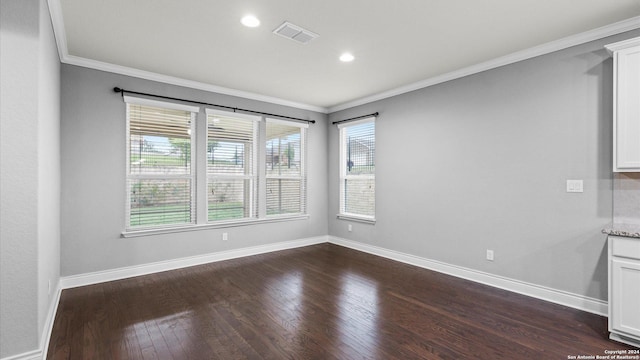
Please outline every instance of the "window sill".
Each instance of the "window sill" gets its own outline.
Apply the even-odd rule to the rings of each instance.
[[[375,224],[377,219],[368,217],[363,217],[352,215],[342,214],[338,214],[337,217],[338,219],[345,220],[353,221],[370,224]]]
[[[285,216],[275,216],[267,218],[246,220],[229,221],[213,223],[160,228],[135,230],[124,231],[120,234],[122,238],[129,238],[164,234],[177,233],[191,231],[195,231],[224,228],[254,225],[269,223],[290,221],[303,220],[308,219],[310,215],[306,214],[305,215]]]

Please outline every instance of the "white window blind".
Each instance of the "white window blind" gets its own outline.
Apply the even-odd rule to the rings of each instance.
[[[306,133],[308,125],[287,121],[271,119],[267,119],[266,128],[265,160],[266,170],[266,215],[271,216],[300,214],[306,213]]]
[[[194,223],[195,214],[193,160],[192,156],[193,150],[192,131],[197,107],[192,107],[127,97],[127,160],[127,198],[126,229],[136,229],[150,227],[164,227]]]
[[[124,95],[126,106],[126,222],[123,236],[179,231],[186,229],[206,228],[246,222],[277,221],[288,218],[295,219],[307,214],[306,140],[308,124],[276,119],[264,119],[259,116],[197,107],[173,102],[158,101],[147,98]]]
[[[340,150],[341,154],[340,177],[340,215],[360,217],[367,219],[375,219],[375,153],[376,149],[375,136],[375,117],[362,120],[350,122],[338,125],[340,132]]]
[[[208,222],[226,220],[257,218],[257,190],[258,182],[256,160],[256,153],[257,133],[259,117],[231,113],[207,109],[207,184]]]

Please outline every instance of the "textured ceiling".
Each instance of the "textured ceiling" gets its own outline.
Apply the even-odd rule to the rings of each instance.
[[[71,57],[111,64],[323,108],[330,108],[464,68],[546,43],[639,16],[640,0],[482,0],[402,0],[394,1],[372,0],[324,0],[312,1],[290,0],[241,0],[235,1],[203,0],[50,0],[62,11],[56,35],[64,34],[67,54]],[[308,44],[303,45],[272,34],[273,30],[286,20],[321,35]],[[240,25],[240,18],[247,13],[255,14],[262,22],[256,29]],[[357,59],[350,63],[342,63],[337,59],[343,51],[351,51]]]

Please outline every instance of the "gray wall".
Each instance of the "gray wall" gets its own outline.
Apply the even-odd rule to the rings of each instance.
[[[326,150],[327,136],[326,115],[318,113],[170,85],[63,64],[62,69],[61,129],[62,157],[61,272],[63,276],[94,272],[239,248],[327,235],[327,186],[326,182],[327,156]],[[314,119],[319,122],[310,125],[308,136],[309,169],[308,176],[308,205],[309,219],[256,225],[129,238],[120,238],[125,219],[125,105],[120,95],[112,91],[114,86],[137,91],[220,104],[297,117]],[[228,232],[230,240],[222,242],[221,232]]]
[[[329,124],[326,115],[71,66],[59,66],[45,0],[1,0],[0,5],[0,112],[0,199],[0,358],[38,349],[53,294],[47,284],[56,285],[60,275],[74,275],[251,246],[329,234],[595,298],[606,299],[605,236],[599,232],[612,216],[611,135],[611,60],[602,48],[604,44],[640,35],[640,30],[590,43],[330,115],[331,120],[380,111],[377,127],[377,225],[353,223],[354,232],[347,232],[347,221],[334,219],[338,209],[337,129]],[[124,239],[119,236],[124,224],[124,149],[125,139],[124,106],[121,98],[110,90],[115,86],[167,95],[316,119],[309,132],[309,219],[296,221]],[[565,193],[566,179],[585,179],[584,194]],[[487,247],[497,252],[494,263],[483,260]],[[230,241],[220,241],[222,231],[229,232]]]
[[[55,297],[60,273],[60,199],[61,177],[60,150],[60,63],[56,45],[50,16],[46,1],[40,1],[40,32],[41,36],[38,75],[38,154],[38,302],[38,328],[41,333]]]
[[[48,311],[52,305],[59,276],[59,216],[60,212],[59,109],[60,94],[59,63],[46,2],[42,0],[3,0],[0,4],[0,72],[1,83],[0,162],[1,177],[0,194],[0,358],[29,351],[38,350]],[[49,280],[54,287],[50,293],[48,287]]]
[[[637,31],[582,45],[365,105],[331,114],[331,121],[379,111],[376,125],[377,157],[376,171],[376,225],[353,223],[353,232],[347,232],[347,221],[335,219],[339,204],[338,190],[338,130],[332,125],[329,130],[329,234],[373,245],[598,299],[607,299],[606,237],[600,231],[612,219],[612,116],[612,60],[603,48],[605,44],[640,35]],[[580,194],[566,192],[566,179],[583,179],[585,191]],[[485,260],[485,249],[495,250],[495,262]]]

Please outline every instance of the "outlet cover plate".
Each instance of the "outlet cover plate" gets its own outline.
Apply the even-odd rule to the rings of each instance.
[[[569,193],[582,193],[584,189],[583,186],[583,180],[567,180],[567,184],[566,191]]]

